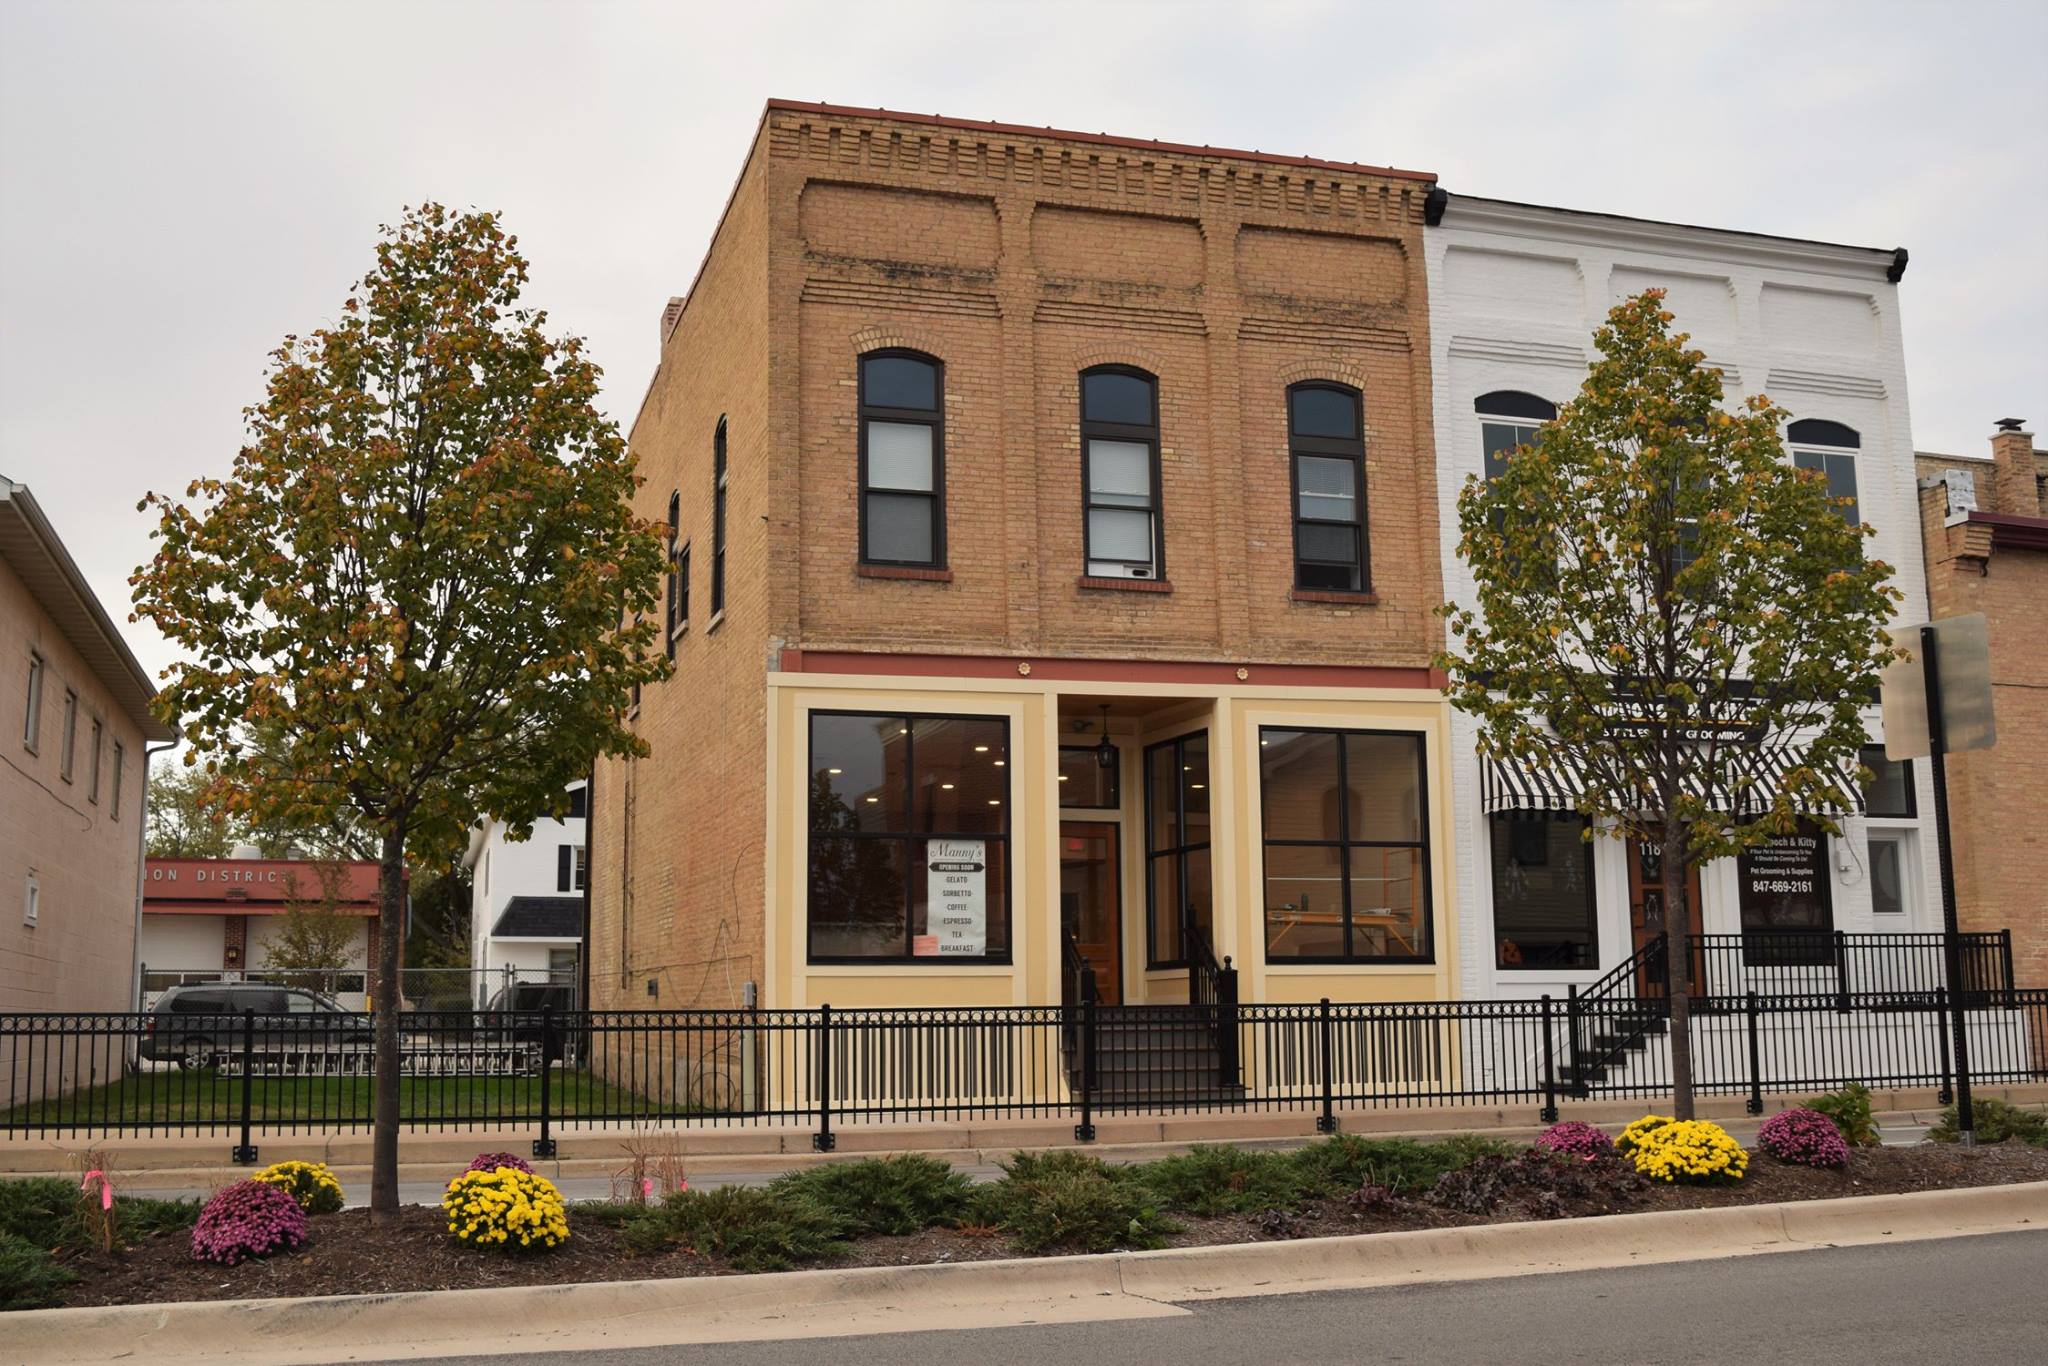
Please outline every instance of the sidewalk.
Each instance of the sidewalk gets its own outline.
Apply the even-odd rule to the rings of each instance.
[[[553,1127],[558,1157],[535,1168],[573,1187],[574,1198],[603,1198],[611,1176],[628,1161],[626,1142],[654,1138],[673,1145],[697,1184],[761,1181],[786,1171],[837,1159],[910,1151],[927,1153],[972,1173],[989,1170],[1015,1150],[1084,1146],[1107,1160],[1149,1160],[1204,1142],[1288,1146],[1317,1138],[1315,1110],[1097,1116],[1097,1141],[1076,1146],[1071,1118],[1002,1120],[952,1124],[915,1121],[835,1125],[836,1152],[817,1154],[807,1125],[680,1127],[643,1131],[568,1123]],[[248,1171],[227,1161],[236,1134],[95,1138],[77,1135],[0,1140],[0,1178],[71,1170],[71,1154],[92,1147],[107,1155],[134,1192],[208,1189]],[[1363,1136],[1424,1138],[1476,1133],[1524,1143],[1542,1131],[1534,1106],[1338,1110],[1338,1130]],[[501,1129],[405,1131],[401,1138],[400,1180],[438,1193],[450,1170],[489,1150],[529,1154],[537,1126]],[[334,1167],[346,1186],[367,1188],[372,1141],[367,1130],[337,1134],[258,1131],[259,1161],[320,1160]],[[1941,1110],[1932,1088],[1873,1092],[1873,1105],[1887,1131],[1918,1137]],[[1669,1105],[1664,1098],[1563,1103],[1561,1117],[1614,1127]],[[1702,1098],[1697,1110],[1748,1142],[1762,1116],[1748,1116],[1741,1096]],[[2048,1083],[1983,1088],[1978,1096],[2031,1104],[2048,1103]],[[1804,1099],[1796,1095],[1766,1098],[1767,1113]]]

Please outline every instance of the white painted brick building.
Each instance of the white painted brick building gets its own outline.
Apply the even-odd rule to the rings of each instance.
[[[1425,235],[1445,592],[1461,603],[1473,600],[1471,577],[1456,553],[1456,496],[1468,475],[1483,475],[1488,445],[1513,444],[1512,426],[1540,423],[1544,407],[1574,398],[1594,352],[1590,337],[1615,301],[1652,286],[1663,287],[1680,327],[1725,375],[1730,404],[1762,390],[1794,414],[1791,447],[1853,485],[1860,517],[1878,528],[1869,552],[1894,566],[1906,623],[1927,617],[1897,283],[1902,254],[1453,196]],[[1634,856],[1619,840],[1595,840],[1587,868],[1562,866],[1577,835],[1550,838],[1488,815],[1473,721],[1459,714],[1453,726],[1459,994],[1468,998],[1522,998],[1589,985],[1635,951],[1648,879],[1632,876]],[[1940,929],[1929,779],[1919,763],[1891,808],[1920,814],[1849,816],[1825,850],[1828,928],[1853,932]],[[1734,861],[1702,869],[1700,929],[1709,935],[1745,928]]]

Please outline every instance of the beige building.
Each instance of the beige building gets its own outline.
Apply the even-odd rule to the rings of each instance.
[[[767,1007],[1053,1003],[1068,998],[1083,960],[1106,1003],[1177,1003],[1208,991],[1229,959],[1248,1001],[1444,999],[1456,976],[1444,761],[1448,716],[1431,669],[1440,589],[1422,235],[1432,176],[1380,167],[779,101],[770,103],[696,282],[664,312],[662,361],[631,433],[645,483],[636,508],[674,528],[668,635],[678,674],[643,693],[634,722],[653,750],[646,760],[600,763],[591,792],[591,999],[602,1008],[732,1006],[754,986]]]
[[[155,690],[26,486],[0,478],[0,753],[7,761],[0,768],[0,1010],[124,1011],[133,1007],[148,741],[169,741],[175,732],[148,712]]]

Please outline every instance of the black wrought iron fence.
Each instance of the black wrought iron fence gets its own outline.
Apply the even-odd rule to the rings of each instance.
[[[1085,1139],[1101,1114],[1312,1110],[1321,1128],[1335,1129],[1340,1109],[1530,1104],[1548,1118],[1571,1098],[1657,1098],[1670,1092],[1669,1013],[1662,998],[1592,994],[1564,1000],[1214,1005],[861,1009],[407,1014],[401,1018],[400,1105],[404,1123],[425,1130],[535,1129],[535,1152],[548,1156],[562,1127],[777,1126],[806,1130],[826,1150],[844,1125],[1018,1118],[1071,1120]],[[258,1136],[360,1130],[373,1120],[373,1018],[366,1014],[265,1015],[229,1014],[0,1015],[0,1136],[233,1134],[236,1159],[254,1161]],[[1766,1092],[1807,1092],[1845,1085],[1953,1088],[1949,1000],[1943,988],[1885,998],[1834,993],[1703,997],[1690,1028],[1699,1091],[1746,1095],[1755,1110]],[[1963,1001],[1974,1082],[2048,1081],[2048,990],[2007,988]]]

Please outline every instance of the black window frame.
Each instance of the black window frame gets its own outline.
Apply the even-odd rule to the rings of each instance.
[[[1846,466],[1850,489],[1848,509],[1836,509],[1852,527],[1862,525],[1858,458],[1860,454],[1860,432],[1844,424],[1824,419],[1804,419],[1788,424],[1785,445],[1795,468],[1820,474],[1833,498],[1837,466]]]
[[[805,890],[805,964],[815,966],[1012,966],[1017,930],[1014,893],[1015,875],[1012,846],[1017,784],[1013,759],[1011,718],[1004,713],[879,711],[859,708],[811,708],[805,715],[805,782],[815,773],[815,725],[820,717],[853,717],[902,722],[905,733],[904,774],[907,822],[914,825],[915,799],[915,723],[925,721],[995,722],[1001,725],[1005,758],[1000,833],[933,830],[876,831],[844,830],[821,832],[812,827],[810,809],[806,803],[803,883]],[[812,876],[815,838],[822,832],[832,839],[891,841],[904,845],[904,951],[901,956],[821,954],[813,948],[813,913],[809,893]],[[1001,845],[1004,946],[999,954],[985,950],[981,957],[920,955],[913,953],[915,930],[912,914],[911,844],[940,839],[982,840]]]
[[[1165,555],[1163,480],[1161,453],[1160,383],[1157,376],[1139,367],[1122,364],[1108,364],[1090,367],[1078,373],[1077,404],[1080,416],[1081,461],[1082,574],[1088,577],[1128,578],[1138,582],[1166,582],[1168,577]],[[1099,562],[1137,567],[1141,562],[1114,556],[1097,556],[1092,549],[1092,513],[1096,508],[1092,483],[1091,443],[1097,439],[1145,444],[1148,454],[1150,515],[1152,522],[1152,555],[1145,574],[1100,576],[1093,567]],[[1087,384],[1089,377],[1114,374],[1141,380],[1149,387],[1150,422],[1143,426],[1088,417]],[[1104,503],[1103,511],[1137,511],[1126,505]]]
[[[1330,380],[1309,380],[1290,385],[1285,392],[1289,441],[1290,502],[1294,564],[1294,587],[1299,591],[1371,594],[1372,584],[1364,428],[1364,394],[1357,387]],[[1302,511],[1301,465],[1304,458],[1349,460],[1353,466],[1355,519],[1350,521],[1306,517]],[[1341,527],[1353,530],[1356,540],[1355,583],[1339,588],[1304,581],[1304,569],[1312,565],[1338,567],[1345,562],[1305,558],[1302,545],[1304,526]],[[1334,438],[1302,434],[1295,430],[1295,395],[1308,391],[1333,392],[1345,397],[1355,406],[1356,438]]]
[[[728,424],[725,416],[720,416],[714,434],[712,576],[710,595],[710,612],[714,622],[723,612],[725,603],[728,467]]]
[[[1881,811],[1869,803],[1869,795],[1877,790],[1878,784],[1877,778],[1865,789],[1866,803],[1864,814],[1868,817],[1884,820],[1918,818],[1916,783],[1911,759],[1892,761],[1886,758],[1884,744],[1863,745],[1859,750],[1858,760],[1863,766],[1870,767],[1875,775],[1883,774],[1878,764],[1895,765],[1903,771],[1904,811]]]
[[[100,799],[102,765],[105,737],[103,720],[97,716],[90,716],[89,721],[89,771],[87,797],[89,803],[97,805]]]
[[[1492,899],[1495,970],[1506,972],[1549,971],[1598,971],[1601,962],[1599,908],[1595,852],[1591,840],[1578,840],[1584,887],[1586,961],[1567,964],[1523,961],[1511,964],[1501,961],[1500,946],[1506,937],[1500,921],[1501,902],[1499,882],[1502,871],[1494,832],[1498,823],[1506,821],[1533,824],[1539,822],[1560,825],[1576,822],[1583,829],[1589,822],[1581,812],[1513,809],[1487,813],[1487,835],[1490,853],[1489,879]]]
[[[125,747],[122,741],[117,738],[112,741],[110,788],[110,809],[113,819],[118,821],[122,802]]]
[[[858,555],[860,564],[882,567],[944,569],[949,565],[946,533],[945,428],[944,424],[945,368],[942,359],[908,348],[885,348],[861,354],[857,364],[857,484]],[[927,426],[932,432],[932,489],[928,491],[872,487],[869,475],[869,424],[874,421]],[[894,497],[924,497],[930,505],[932,557],[924,560],[883,558],[870,554],[869,498],[876,493]],[[912,359],[933,369],[934,408],[927,410],[869,403],[867,365],[879,359]]]
[[[1143,747],[1140,781],[1144,790],[1143,830],[1145,939],[1147,970],[1187,969],[1191,966],[1185,924],[1179,936],[1181,951],[1177,958],[1161,958],[1154,956],[1158,943],[1158,862],[1170,858],[1175,861],[1176,883],[1185,904],[1188,887],[1188,854],[1210,852],[1210,924],[1206,927],[1213,943],[1215,910],[1213,840],[1213,804],[1210,815],[1211,838],[1191,842],[1187,840],[1186,801],[1187,787],[1186,742],[1200,738],[1208,748],[1211,782],[1207,785],[1212,792],[1214,751],[1208,727],[1203,727]],[[1155,849],[1153,837],[1158,817],[1152,773],[1152,755],[1171,749],[1175,779],[1175,845]]]
[[[1337,839],[1271,838],[1267,833],[1269,810],[1264,795],[1263,759],[1259,768],[1261,823],[1259,942],[1268,965],[1435,965],[1438,933],[1434,924],[1434,896],[1427,737],[1425,731],[1284,724],[1264,724],[1258,729],[1261,742],[1271,733],[1331,735],[1337,737]],[[1340,849],[1340,883],[1343,894],[1343,954],[1272,956],[1265,908],[1266,850],[1273,846]],[[1416,955],[1360,954],[1354,950],[1351,854],[1352,848],[1410,848],[1418,851],[1419,888],[1417,925],[1426,950]],[[1355,736],[1407,738],[1415,745],[1417,794],[1417,841],[1393,841],[1350,838],[1347,736]]]

